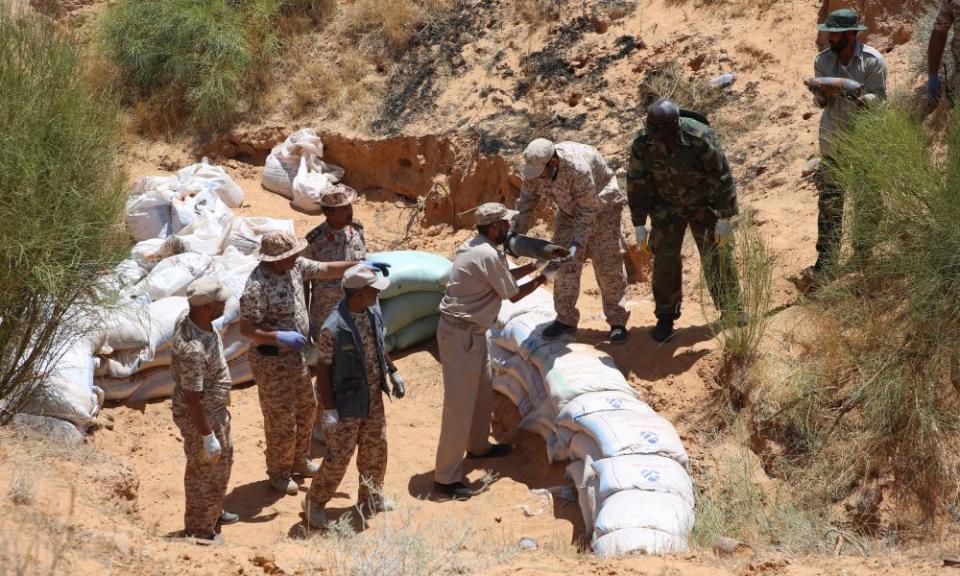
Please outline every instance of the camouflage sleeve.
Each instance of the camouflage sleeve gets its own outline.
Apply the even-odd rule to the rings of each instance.
[[[519,196],[516,207],[519,213],[513,220],[511,227],[514,233],[524,234],[529,230],[533,223],[533,219],[534,211],[539,203],[539,196],[535,190],[525,182]]]
[[[317,360],[319,364],[327,365],[331,365],[333,360],[334,337],[331,331],[327,329],[323,329],[320,333],[316,346],[317,350]]]
[[[190,341],[178,347],[176,351],[179,370],[179,384],[182,390],[197,392],[202,392],[204,389],[204,375],[206,359],[206,354],[203,345],[198,341]]]
[[[263,322],[265,304],[263,301],[263,292],[258,281],[249,279],[246,284],[242,295],[239,301],[239,316],[243,319],[257,325]]]
[[[303,281],[316,280],[335,280],[342,276],[340,273],[331,271],[329,267],[326,263],[309,259],[301,256],[297,259],[296,264],[300,271]]]
[[[655,191],[655,187],[643,161],[641,133],[633,142],[631,147],[626,182],[628,205],[630,209],[632,222],[635,227],[644,226],[648,216],[652,210]]]
[[[714,133],[711,131],[705,134],[703,141],[703,153],[702,157],[704,169],[709,176],[712,185],[708,205],[720,219],[730,218],[738,213],[736,190],[732,174],[728,162]]]
[[[953,4],[950,0],[941,0],[939,10],[933,26],[933,30],[938,31],[948,32],[953,24],[956,16],[954,11]]]
[[[574,217],[574,229],[573,242],[581,246],[586,246],[586,238],[595,225],[600,206],[599,192],[592,171],[583,172],[577,171],[570,184],[573,188],[572,193],[575,202]]]

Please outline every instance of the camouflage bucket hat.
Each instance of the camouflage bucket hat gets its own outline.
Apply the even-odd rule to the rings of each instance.
[[[269,262],[282,260],[298,254],[304,250],[307,246],[306,240],[296,238],[294,234],[290,232],[282,230],[278,230],[269,232],[262,237],[258,256],[259,260]]]
[[[824,32],[866,31],[867,27],[861,24],[858,14],[854,11],[850,9],[841,9],[830,13],[826,22],[818,25],[818,31]]]
[[[319,201],[321,207],[333,208],[350,205],[357,199],[357,192],[351,187],[341,184],[337,184],[329,188],[321,194]]]

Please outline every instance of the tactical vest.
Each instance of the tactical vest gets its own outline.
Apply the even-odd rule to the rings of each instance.
[[[331,368],[331,385],[334,405],[340,417],[369,418],[369,393],[363,346],[356,326],[347,305],[346,300],[342,299],[324,323],[323,328],[330,331],[334,336],[333,358]],[[384,327],[379,303],[366,310],[375,336],[375,342],[381,370],[379,386],[383,393],[390,394],[386,379],[387,371],[384,343]]]

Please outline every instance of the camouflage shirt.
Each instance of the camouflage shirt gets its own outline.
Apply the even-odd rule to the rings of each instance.
[[[690,215],[707,209],[719,218],[728,218],[738,213],[734,181],[727,161],[714,132],[709,126],[688,118],[681,118],[681,128],[678,146],[672,154],[644,130],[640,131],[633,141],[627,179],[628,201],[634,226],[644,225],[648,216],[661,219],[681,215]]]
[[[533,225],[533,214],[541,199],[548,198],[554,202],[558,210],[574,221],[573,241],[585,246],[585,240],[595,222],[597,214],[602,206],[621,206],[625,200],[614,174],[599,151],[592,147],[574,142],[561,142],[554,145],[560,161],[557,176],[553,180],[535,179],[524,183],[517,204],[518,213],[513,222],[513,231],[523,234]]]
[[[215,331],[209,332],[200,328],[189,318],[189,309],[181,315],[176,324],[171,342],[172,353],[171,370],[175,383],[172,402],[174,411],[186,409],[182,395],[183,390],[201,393],[201,403],[208,413],[224,408],[228,403],[232,382],[227,363],[224,357],[221,336]]]
[[[306,307],[304,292],[304,283],[309,280],[319,280],[336,278],[337,274],[331,274],[325,264],[301,257],[297,259],[294,267],[284,275],[275,274],[264,263],[260,263],[253,271],[248,279],[241,297],[239,311],[240,317],[267,331],[296,331],[304,335],[309,334],[309,319]]]
[[[308,248],[303,252],[304,257],[321,262],[352,261],[363,260],[366,256],[366,249],[363,228],[360,224],[354,223],[338,231],[334,229],[325,221],[307,234],[306,239],[309,243]],[[312,329],[318,330],[329,313],[342,296],[342,290],[339,281],[313,281],[310,317],[313,324]]]
[[[366,312],[356,313],[351,311],[350,315],[356,327],[363,345],[363,359],[366,370],[366,380],[368,384],[371,402],[380,398],[381,367],[376,345],[376,340],[369,316]],[[317,344],[318,364],[329,365],[333,363],[335,335],[329,330],[325,329],[320,332]]]

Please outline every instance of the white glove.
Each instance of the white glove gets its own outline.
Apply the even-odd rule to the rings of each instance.
[[[715,226],[715,240],[719,243],[723,243],[732,239],[734,228],[729,219],[719,219]]]
[[[569,250],[569,254],[567,258],[569,261],[575,260],[578,248],[578,245],[575,243],[571,243],[568,250]]]
[[[559,266],[551,265],[546,266],[540,274],[548,281],[554,281],[558,270],[559,270]]]
[[[644,247],[648,246],[649,237],[649,233],[648,229],[644,226],[636,226],[635,229],[635,237],[637,246]]]
[[[321,429],[325,432],[333,429],[339,424],[339,416],[337,410],[333,409],[334,410],[324,410],[322,414],[321,423]]]
[[[208,435],[202,437],[204,450],[204,455],[208,461],[216,461],[221,456],[222,450],[220,443],[213,432]]]

